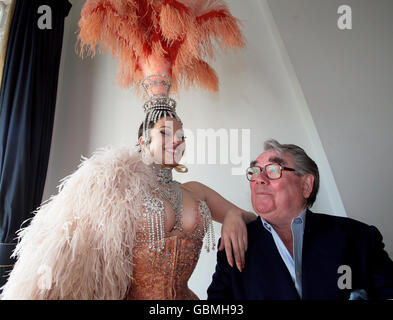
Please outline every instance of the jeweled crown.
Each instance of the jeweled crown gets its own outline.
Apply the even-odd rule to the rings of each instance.
[[[170,89],[171,89],[172,85],[172,81],[167,75],[163,74],[153,74],[143,79],[141,84],[142,86],[145,90],[146,94],[151,98],[162,97],[168,97]]]
[[[150,98],[143,105],[145,113],[151,112],[153,110],[158,108],[166,110],[175,112],[176,108],[176,100],[169,98],[169,93],[172,86],[172,81],[167,75],[163,74],[155,74],[147,77],[142,81],[141,85],[145,91],[146,95]]]
[[[145,102],[143,106],[145,114],[145,119],[143,123],[143,137],[145,142],[149,143],[150,139],[148,131],[148,126],[151,121],[155,123],[162,117],[166,118],[169,117],[175,118],[181,123],[180,119],[176,113],[176,101],[169,97],[169,93],[172,86],[172,81],[167,75],[163,74],[154,74],[145,78],[141,83],[141,85],[144,89],[146,94],[149,98],[149,100]]]

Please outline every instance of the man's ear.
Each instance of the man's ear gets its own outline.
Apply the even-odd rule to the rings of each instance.
[[[308,174],[304,176],[303,177],[303,195],[305,199],[308,199],[310,196],[312,192],[314,183],[314,178],[315,178],[312,174]]]

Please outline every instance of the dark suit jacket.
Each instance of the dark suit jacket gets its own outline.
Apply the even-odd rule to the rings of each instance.
[[[362,289],[366,291],[370,299],[382,299],[393,298],[393,263],[384,249],[381,233],[373,226],[369,226],[353,219],[313,213],[308,210],[306,215],[302,256],[302,289],[303,299],[334,300],[348,300],[351,291]],[[277,249],[272,236],[263,226],[260,218],[247,225],[248,235],[248,249],[245,260],[245,267],[242,273],[236,268],[231,268],[227,261],[225,252],[220,250],[217,254],[217,265],[212,282],[208,289],[208,300],[223,299],[257,300],[261,299],[276,300],[291,300],[300,299],[288,270]],[[349,273],[338,273],[338,269],[342,264],[351,267],[352,289],[339,289],[338,282],[340,277]]]

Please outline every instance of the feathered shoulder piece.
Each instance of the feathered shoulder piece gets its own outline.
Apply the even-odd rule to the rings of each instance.
[[[124,299],[131,282],[132,270],[132,252],[137,220],[144,191],[151,190],[154,179],[152,171],[143,163],[139,155],[134,153],[128,148],[98,150],[90,159],[85,159],[75,172],[63,180],[59,188],[59,193],[41,206],[37,211],[29,226],[19,231],[19,242],[13,254],[17,261],[3,290],[2,299]]]
[[[214,58],[215,47],[219,47],[223,50],[244,47],[244,41],[239,26],[239,20],[232,16],[223,0],[87,0],[82,10],[81,17],[79,23],[80,31],[78,36],[82,50],[81,54],[95,55],[98,44],[103,51],[110,51],[114,57],[118,57],[119,65],[117,80],[119,85],[123,87],[138,85],[145,75],[150,73],[144,71],[142,67],[150,57],[160,60],[166,60],[170,66],[169,75],[173,81],[173,88],[175,92],[180,85],[188,86],[195,85],[214,91],[218,91],[218,78],[211,66],[207,63],[207,59]]]

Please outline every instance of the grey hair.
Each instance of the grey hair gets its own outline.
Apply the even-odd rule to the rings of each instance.
[[[297,174],[301,176],[305,175],[310,174],[314,176],[314,180],[313,189],[307,201],[307,207],[310,208],[314,203],[316,199],[319,188],[320,179],[319,176],[319,170],[317,165],[306,153],[302,148],[296,145],[292,144],[280,144],[277,140],[271,139],[264,142],[264,151],[272,150],[278,153],[279,155],[290,154],[293,156],[294,164],[295,169]]]

